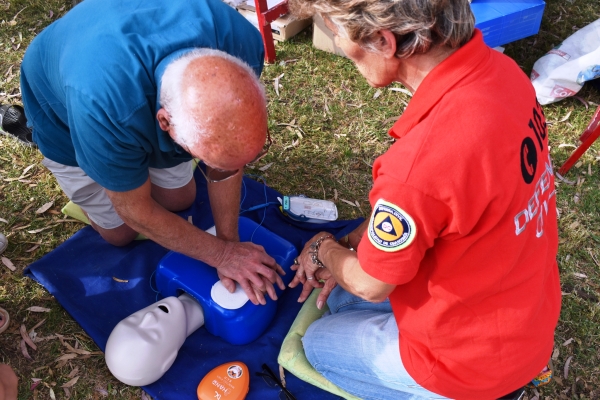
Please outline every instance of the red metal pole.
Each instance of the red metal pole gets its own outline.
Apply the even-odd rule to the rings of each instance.
[[[600,105],[594,115],[589,125],[580,137],[581,144],[576,149],[573,153],[560,168],[558,172],[561,176],[564,176],[583,154],[594,142],[600,135]]]
[[[255,0],[255,6],[258,22],[260,32],[263,39],[265,51],[265,61],[268,63],[274,63],[276,58],[275,48],[270,23],[274,20],[287,13],[287,1],[281,2],[270,10],[268,9],[267,0]]]

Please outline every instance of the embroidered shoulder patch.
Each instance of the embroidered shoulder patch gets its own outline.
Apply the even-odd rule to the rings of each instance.
[[[390,252],[398,251],[405,248],[411,244],[416,235],[416,226],[412,218],[403,210],[399,207],[380,198],[375,205],[372,213],[368,228],[368,235],[369,239],[374,246],[383,251]]]

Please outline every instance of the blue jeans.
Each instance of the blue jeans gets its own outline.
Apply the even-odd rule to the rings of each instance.
[[[371,303],[348,293],[338,285],[327,299],[331,313],[314,322],[307,331],[303,339],[303,344],[306,356],[313,367],[326,378],[349,393],[366,400],[399,400],[446,399],[444,397],[431,392],[417,384],[404,367],[400,356],[398,331],[389,300],[382,303]]]

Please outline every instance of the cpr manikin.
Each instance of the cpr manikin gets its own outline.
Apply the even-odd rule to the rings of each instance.
[[[110,335],[106,346],[105,357],[108,368],[115,377],[124,383],[134,386],[144,386],[155,382],[170,368],[186,338],[203,325],[211,335],[220,338],[233,345],[245,345],[259,338],[274,318],[278,304],[267,297],[265,305],[254,305],[238,283],[232,294],[221,283],[216,269],[200,261],[172,251],[161,259],[157,267],[155,277],[157,289],[165,298],[127,317],[117,324]],[[241,241],[251,241],[264,247],[266,251],[287,273],[281,278],[286,286],[294,275],[291,267],[298,254],[295,246],[248,219],[241,216],[238,222]],[[282,292],[280,288],[274,287],[278,297]],[[214,229],[207,231],[214,234]]]
[[[204,324],[204,312],[199,303],[187,294],[183,294],[178,297],[168,297],[134,313],[117,324],[108,339],[105,352],[105,357],[107,365],[112,374],[122,382],[132,386],[142,386],[150,384],[159,379],[171,366],[175,360],[179,350],[188,336]]]

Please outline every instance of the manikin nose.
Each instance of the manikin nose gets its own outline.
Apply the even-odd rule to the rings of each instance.
[[[145,314],[140,324],[140,326],[145,328],[147,327],[151,327],[155,326],[158,322],[158,320],[153,312],[148,312],[150,313]]]

